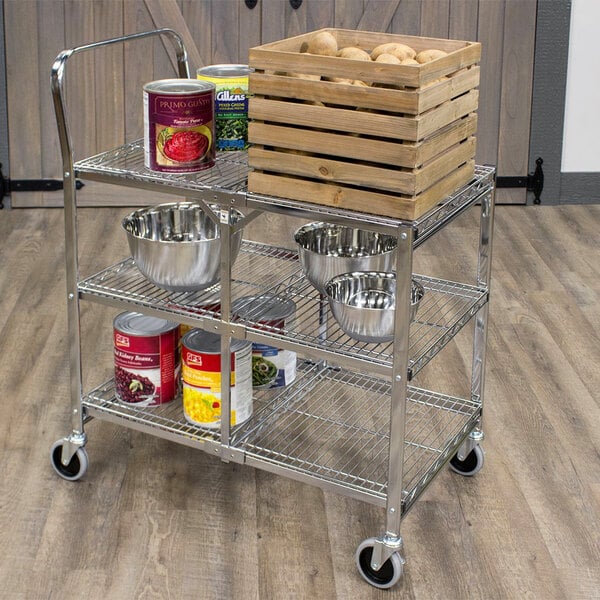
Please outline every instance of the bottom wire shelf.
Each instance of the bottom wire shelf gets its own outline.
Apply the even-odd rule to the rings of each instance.
[[[388,473],[390,407],[390,382],[383,379],[304,362],[299,368],[296,382],[281,391],[273,390],[254,394],[254,415],[249,420],[233,429],[230,446],[242,452],[247,464],[330,489],[380,505],[385,505]],[[409,386],[406,408],[402,511],[406,512],[477,422],[481,407],[478,403]],[[89,415],[209,451],[213,447],[217,452],[221,442],[219,431],[189,425],[183,416],[181,401],[177,400],[160,407],[140,408],[120,403],[114,396],[114,382],[110,381],[85,396],[82,402]]]

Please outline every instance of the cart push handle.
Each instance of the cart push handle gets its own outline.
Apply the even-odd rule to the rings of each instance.
[[[72,174],[72,165],[73,161],[72,144],[66,117],[63,88],[63,81],[66,63],[69,58],[75,54],[114,44],[129,42],[153,36],[165,36],[170,39],[176,53],[177,67],[179,78],[189,78],[188,55],[182,37],[175,31],[169,28],[161,28],[159,29],[127,35],[87,44],[62,51],[54,61],[51,72],[51,87],[59,135],[64,173]]]

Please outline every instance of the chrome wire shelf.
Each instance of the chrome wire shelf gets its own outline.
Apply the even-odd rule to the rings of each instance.
[[[274,294],[293,301],[296,307],[295,317],[285,329],[278,329],[264,325],[260,308],[251,316],[252,320],[240,319],[234,315],[231,322],[244,327],[246,339],[273,344],[274,339],[282,347],[310,353],[314,357],[330,359],[335,357],[339,364],[363,364],[378,373],[385,374],[391,369],[393,343],[370,344],[353,340],[342,331],[331,314],[327,303],[303,276],[297,254],[289,250],[245,241],[232,272],[232,299],[263,294]],[[79,286],[80,294],[117,306],[125,305],[157,311],[166,318],[192,323],[199,318],[216,323],[221,321],[220,285],[198,292],[169,292],[156,287],[141,275],[132,259],[126,259],[81,282]],[[487,291],[469,285],[416,275],[425,290],[416,318],[411,325],[408,374],[410,379],[429,362],[466,324],[487,301]]]
[[[231,444],[245,452],[247,463],[271,463],[273,470],[280,468],[295,473],[298,478],[304,476],[367,495],[374,503],[386,504],[389,444],[390,383],[383,379],[330,368],[323,369],[316,365],[307,372],[299,383],[287,389],[274,400],[256,411],[252,419],[238,428]],[[407,394],[405,440],[404,444],[403,511],[407,510],[433,476],[446,461],[458,442],[472,427],[479,414],[480,404],[409,386]]]
[[[191,191],[216,192],[234,194],[246,192],[248,166],[246,152],[221,152],[217,154],[217,159],[214,167],[197,173],[185,174],[162,173],[149,170],[144,165],[144,147],[143,140],[138,140],[117,148],[76,162],[74,166],[77,176],[93,180],[147,187],[155,187],[158,191],[167,186],[169,192],[181,195]]]
[[[323,368],[317,364],[299,364],[297,381],[280,392],[255,392],[253,417],[233,429],[231,447],[242,452],[246,463],[276,471],[293,472],[296,477],[318,484],[340,486],[345,493],[378,504],[385,505],[389,448],[390,383],[385,380],[341,370]],[[457,444],[473,426],[482,407],[477,403],[409,386],[407,402],[404,471],[403,512],[408,509],[455,449]],[[82,403],[88,414],[180,443],[206,449],[216,447],[220,439],[219,431],[191,425],[185,420],[180,398],[159,407],[138,407],[121,403],[115,397],[114,381],[110,380],[83,397]]]
[[[208,442],[220,443],[220,430],[204,428],[190,424],[184,419],[181,398],[172,401],[158,406],[150,407],[144,407],[123,403],[116,399],[114,379],[111,380],[99,386],[82,398],[82,404],[87,415],[91,417],[97,417],[135,429],[150,432],[168,439],[173,439],[191,445],[196,445]]]
[[[415,229],[416,246],[421,243],[441,227],[477,200],[482,194],[491,189],[495,171],[493,167],[476,165],[473,180],[459,190],[445,198],[443,202],[415,221],[404,221],[383,216],[355,212],[303,202],[247,192],[248,161],[246,152],[219,152],[214,168],[191,174],[171,174],[151,171],[144,166],[144,140],[137,140],[117,148],[77,161],[74,166],[76,175],[82,178],[116,184],[140,187],[156,191],[165,191],[177,195],[188,195],[199,192],[216,200],[231,196],[237,206],[247,206],[261,210],[292,212],[309,215],[316,219],[327,221],[359,222],[364,226],[388,229],[393,233],[401,223],[408,224]]]

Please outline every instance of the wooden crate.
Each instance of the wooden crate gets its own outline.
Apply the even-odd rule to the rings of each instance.
[[[419,51],[435,47],[448,52],[446,56],[421,65],[400,65],[309,54],[303,50],[314,32],[249,49],[249,63],[255,71],[250,75],[249,130],[249,163],[251,168],[248,191],[411,220],[416,219],[473,177],[477,120],[480,43],[337,29],[324,29],[336,37],[339,47],[355,46],[369,51],[383,42],[401,42]],[[363,82],[367,85],[332,82],[331,77]],[[297,76],[321,76],[317,80]]]

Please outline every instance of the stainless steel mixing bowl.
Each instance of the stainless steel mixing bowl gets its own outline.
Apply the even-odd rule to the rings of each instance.
[[[360,341],[372,343],[388,342],[394,339],[396,277],[394,273],[386,272],[352,272],[336,276],[326,284],[325,289],[333,315],[344,332],[351,337]],[[414,319],[420,302],[424,294],[424,288],[413,279],[411,287],[411,298],[410,321]]]
[[[302,267],[307,278],[321,293],[325,293],[325,284],[336,275],[354,271],[391,271],[394,263],[394,253],[397,243],[395,236],[344,226],[315,222],[303,226],[296,231],[294,237],[297,244]]]
[[[218,222],[218,218],[214,221],[201,204],[188,201],[161,204],[137,210],[122,220],[122,226],[126,233],[132,257],[140,271],[153,283],[159,287],[172,291],[188,291],[199,290],[209,287],[219,281],[221,241]],[[241,228],[232,237],[231,260],[232,264],[239,252],[242,236]],[[243,218],[243,213],[233,209],[232,219],[234,223]]]

